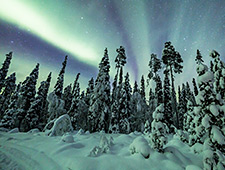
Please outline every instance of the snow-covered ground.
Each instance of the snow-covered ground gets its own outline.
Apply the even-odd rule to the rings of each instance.
[[[182,169],[195,170],[202,169],[202,153],[198,154],[193,154],[193,149],[183,143],[177,137],[168,136],[169,141],[165,149],[165,153],[162,154],[152,150],[150,145],[148,145],[148,137],[139,133],[132,133],[128,135],[120,134],[88,133],[76,132],[62,136],[48,137],[44,132],[38,132],[34,130],[33,133],[14,133],[0,132],[0,168],[5,170],[9,169],[34,170],[55,170],[59,169],[76,170],[146,170],[184,170]]]

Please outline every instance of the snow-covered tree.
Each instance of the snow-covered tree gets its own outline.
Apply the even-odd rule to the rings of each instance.
[[[67,111],[69,111],[70,107],[72,103],[72,84],[69,84],[69,85],[65,87],[63,95],[63,99],[65,102],[64,109]]]
[[[192,137],[193,144],[196,142],[204,143],[205,149],[205,154],[204,158],[203,163],[205,169],[219,169],[219,166],[225,168],[224,161],[220,159],[222,154],[224,154],[225,152],[225,113],[224,107],[225,105],[223,100],[221,100],[220,95],[217,95],[213,88],[214,76],[212,72],[208,71],[208,67],[202,63],[202,61],[197,60],[197,73],[198,75],[197,80],[200,91],[197,97],[198,110],[195,109],[195,113],[196,115],[193,121],[195,124],[195,136]]]
[[[86,103],[88,106],[89,109],[91,96],[93,94],[94,90],[94,81],[93,77],[89,80],[88,85],[88,86],[86,90],[86,98],[85,96]]]
[[[77,129],[82,129],[86,131],[87,129],[88,131],[87,123],[88,107],[87,103],[85,101],[85,96],[86,98],[84,91],[82,91],[77,105],[78,106],[77,109],[77,116],[78,114],[77,121]]]
[[[106,49],[103,57],[99,65],[99,72],[96,80],[93,94],[91,97],[91,104],[89,110],[88,117],[89,131],[92,132],[101,131],[103,130],[107,132],[108,130],[110,111],[110,78],[109,73],[110,67],[108,54],[108,50]]]
[[[183,121],[185,121],[184,119],[187,117],[185,116],[187,112],[187,96],[186,87],[184,83],[183,82],[182,87],[179,103],[178,107],[178,111],[179,117],[178,115],[179,119],[179,128],[183,130]]]
[[[123,74],[123,67],[126,63],[126,57],[125,50],[123,46],[120,46],[120,48],[116,49],[117,54],[118,53],[115,60],[117,72],[116,74],[112,85],[113,85],[111,101],[111,111],[112,117],[111,115],[109,131],[111,133],[118,133],[119,131],[119,111],[120,113],[119,106],[119,101],[121,97],[120,91],[122,90]],[[118,75],[119,77],[119,83],[118,80]]]
[[[130,119],[131,131],[136,131],[143,132],[144,130],[144,126],[145,120],[149,120],[151,116],[150,117],[149,113],[147,109],[147,105],[146,102],[140,93],[140,89],[139,89],[137,84],[135,81],[133,93],[131,99],[131,110],[132,110]]]
[[[152,114],[155,110],[157,102],[156,104],[156,101],[155,94],[152,90],[152,88],[150,88],[149,93],[149,98],[148,107],[148,111],[150,118],[151,121],[152,119]]]
[[[11,62],[12,56],[12,52],[8,53],[10,54],[6,54],[6,57],[4,62],[3,63],[1,68],[0,69],[0,93],[1,91],[4,86],[4,82],[8,72],[9,67]]]
[[[131,94],[132,90],[129,81],[129,74],[127,73],[125,77],[125,81],[122,85],[121,94],[121,98],[119,100],[119,129],[120,133],[129,133],[130,131],[130,125],[131,107]]]
[[[7,78],[4,83],[5,88],[4,89],[0,95],[0,119],[2,119],[4,113],[8,107],[8,104],[9,106],[11,96],[16,87],[16,83],[15,85],[16,80],[15,73],[13,73],[8,77]]]
[[[27,126],[23,127],[26,128],[23,130],[27,131],[31,129],[37,128],[41,130],[44,128],[46,121],[46,114],[45,116],[46,110],[46,105],[48,92],[50,84],[51,78],[51,73],[50,73],[47,78],[46,81],[42,81],[38,89],[37,95],[31,104],[31,105],[25,117],[24,122]]]
[[[78,122],[78,116],[79,118],[78,111],[78,105],[80,98],[80,86],[78,81],[80,73],[78,73],[76,79],[74,83],[73,90],[72,90],[73,92],[72,97],[73,95],[72,103],[70,108],[68,112],[69,117],[70,115],[72,125],[74,129],[75,130],[79,130],[78,124],[77,120]]]
[[[160,104],[156,109],[154,113],[153,114],[153,122],[151,124],[151,132],[149,138],[150,136],[150,143],[152,146],[152,148],[159,152],[164,152],[164,147],[167,142],[167,138],[166,135],[168,132],[168,128],[165,122],[164,112],[164,108],[163,104]]]
[[[173,119],[172,108],[171,93],[171,89],[169,77],[169,73],[167,69],[164,72],[164,85],[163,92],[164,110],[165,123],[166,123],[171,133],[172,131],[173,133],[173,130],[172,125],[174,124]]]
[[[158,59],[156,54],[151,54],[151,57],[149,62],[149,66],[150,70],[149,71],[147,83],[149,84],[149,82],[152,78],[154,80],[156,85],[155,88],[155,94],[157,101],[157,106],[161,104],[162,102],[163,104],[163,97],[162,86],[162,82],[160,76],[159,77],[158,72],[161,68],[161,63],[160,59]]]
[[[198,95],[198,90],[195,78],[194,77],[192,81],[194,90],[195,97],[196,96]]]
[[[29,76],[27,76],[24,82],[23,81],[19,92],[18,101],[17,117],[17,119],[16,126],[19,127],[20,131],[24,131],[27,125],[26,126],[25,121],[23,121],[31,105],[31,102],[34,101],[36,92],[36,85],[38,77],[39,71],[39,62],[34,69],[32,71]]]
[[[55,95],[56,95],[60,98],[62,97],[63,89],[64,78],[65,70],[67,63],[67,56],[65,56],[65,58],[62,64],[62,67],[58,76],[57,81],[54,87],[54,89]]]
[[[62,64],[62,67],[60,71],[58,76],[57,81],[54,87],[54,91],[49,94],[48,99],[49,104],[48,107],[48,115],[49,113],[48,122],[49,122],[54,119],[57,118],[62,115],[66,113],[65,105],[65,101],[62,99],[64,78],[65,70],[67,63],[67,56],[65,56],[65,58]]]
[[[150,120],[146,120],[144,127],[144,133],[145,135],[149,135],[151,131],[151,125],[149,121]]]
[[[217,93],[221,95],[221,98],[225,100],[225,63],[220,60],[220,55],[217,51],[213,50],[210,55],[213,59],[212,66],[212,71],[214,75],[214,89]]]
[[[20,82],[17,86],[10,99],[10,102],[8,107],[4,114],[3,118],[0,121],[0,127],[4,127],[10,129],[12,129],[16,127],[17,114],[16,116],[18,105],[18,100],[19,92],[21,87],[21,83]]]
[[[176,95],[175,91],[174,80],[175,82],[174,75],[172,74],[176,73],[180,74],[182,71],[182,67],[183,69],[182,63],[183,61],[179,52],[175,51],[175,49],[171,43],[172,42],[166,42],[165,45],[164,50],[163,48],[162,59],[163,63],[169,68],[171,83],[171,88],[172,86],[171,93],[172,108],[173,114],[177,115],[176,116],[176,119],[177,123],[176,124],[178,128],[179,124],[179,119],[177,109]]]

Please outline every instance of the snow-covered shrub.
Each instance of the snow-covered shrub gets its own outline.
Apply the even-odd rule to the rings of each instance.
[[[144,137],[140,136],[134,139],[134,140],[129,147],[130,152],[131,154],[140,153],[143,157],[147,159],[148,157],[149,159],[150,153],[150,147],[147,141]]]
[[[49,123],[53,123],[53,124],[52,128],[48,123],[44,129],[46,133],[47,131],[48,136],[60,136],[66,133],[67,132],[71,132],[73,130],[72,125],[70,119],[70,117],[66,114],[59,117],[59,118],[54,120],[51,122]],[[51,127],[51,129],[47,129],[50,127]]]
[[[76,133],[79,135],[80,135],[84,134],[84,130],[82,129],[81,129]]]
[[[99,146],[95,146],[91,151],[88,156],[92,157],[96,157],[102,154],[103,153],[108,153],[110,150],[110,148],[113,144],[113,139],[111,136],[110,139],[107,139],[105,135],[102,135],[101,137]]]
[[[66,134],[63,135],[61,139],[62,142],[71,143],[75,142],[74,141],[74,139],[72,135],[66,133]]]

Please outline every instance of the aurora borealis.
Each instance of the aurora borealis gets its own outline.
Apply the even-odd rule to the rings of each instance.
[[[98,68],[98,64],[103,56],[104,48],[108,47],[111,64],[111,76],[114,76],[115,71],[114,66],[114,60],[116,56],[115,50],[121,45],[125,46],[127,58],[127,63],[124,70],[130,72],[132,83],[135,79],[139,81],[142,74],[146,77],[148,72],[148,64],[151,53],[155,53],[161,58],[162,50],[166,41],[170,41],[180,53],[184,61],[184,69],[182,75],[176,75],[176,83],[180,84],[184,81],[190,81],[196,75],[195,70],[195,60],[196,50],[199,48],[207,64],[209,60],[209,52],[213,49],[217,50],[220,54],[223,61],[225,60],[225,0],[208,1],[200,0],[164,0],[146,1],[136,0],[98,0],[68,0],[64,1],[60,0],[0,0],[0,63],[4,60],[5,54],[10,51],[14,52],[12,63],[10,68],[10,72],[16,71],[17,75],[17,81],[23,81],[38,61],[40,65],[39,81],[44,80],[49,72],[53,71],[53,85],[55,81],[65,55],[69,56],[68,66],[66,70],[66,84],[73,82],[77,73],[81,72],[81,87],[85,88],[89,79],[97,74]]]

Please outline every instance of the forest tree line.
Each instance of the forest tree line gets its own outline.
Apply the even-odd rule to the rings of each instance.
[[[163,147],[167,141],[167,134],[172,134],[179,133],[181,140],[192,146],[197,143],[207,144],[212,152],[205,161],[206,167],[210,161],[217,166],[222,166],[220,153],[225,154],[225,128],[224,124],[225,114],[225,65],[220,58],[219,53],[214,50],[210,53],[211,60],[209,69],[204,63],[203,58],[198,49],[195,60],[197,67],[197,82],[194,77],[192,83],[193,89],[187,81],[179,86],[177,94],[175,88],[175,75],[182,73],[183,67],[183,60],[180,54],[170,42],[166,42],[162,54],[161,59],[155,54],[151,54],[149,65],[149,73],[146,80],[141,76],[140,88],[136,80],[132,88],[130,82],[129,73],[124,73],[123,69],[126,63],[126,56],[124,46],[116,49],[117,55],[115,59],[116,71],[111,88],[110,83],[110,63],[107,49],[105,49],[104,54],[99,64],[99,71],[96,79],[92,78],[88,83],[88,87],[83,91],[80,90],[79,79],[80,73],[77,74],[74,83],[64,88],[64,76],[67,63],[67,56],[65,57],[53,91],[49,94],[49,90],[51,79],[51,72],[44,82],[43,80],[37,90],[36,88],[39,72],[39,65],[38,63],[23,82],[16,84],[16,74],[7,75],[12,57],[12,52],[7,54],[0,71],[0,126],[8,129],[19,128],[20,131],[26,132],[32,129],[37,128],[42,131],[49,122],[53,121],[63,114],[69,114],[74,130],[82,129],[91,133],[103,131],[107,133],[128,133],[136,131],[148,134],[155,149],[163,153]],[[156,84],[154,88],[147,86],[151,80]],[[149,87],[149,98],[146,100],[146,88]],[[163,76],[160,76],[160,72],[163,72]]]

